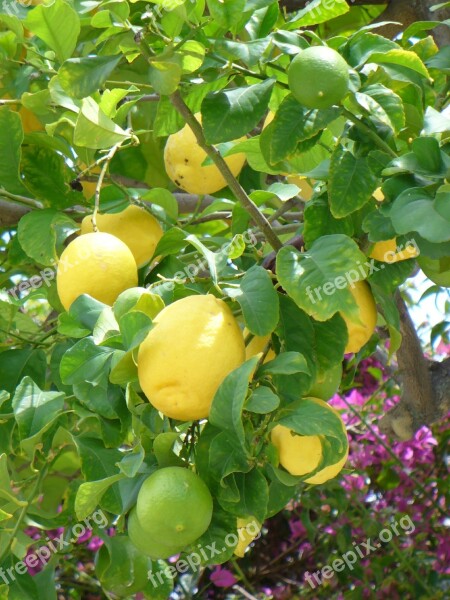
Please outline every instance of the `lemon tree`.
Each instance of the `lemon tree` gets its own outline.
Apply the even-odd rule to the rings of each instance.
[[[392,39],[381,21],[383,7],[317,0],[291,10],[292,3],[257,0],[149,2],[7,2],[0,9],[0,395],[0,573],[17,573],[5,584],[0,574],[0,599],[56,600],[56,596],[99,595],[167,600],[174,593],[202,594],[207,570],[226,563],[244,586],[237,558],[249,562],[273,516],[316,493],[330,507],[342,500],[341,477],[352,472],[354,462],[335,394],[347,400],[358,386],[359,363],[375,355],[402,373],[404,393],[399,405],[380,422],[388,443],[412,438],[419,427],[441,417],[448,402],[448,386],[437,386],[442,364],[429,364],[409,315],[407,290],[418,270],[431,281],[426,296],[448,294],[450,243],[448,52],[432,38],[439,21],[418,20]],[[28,527],[43,533],[64,529],[66,547],[57,548],[34,577],[21,564],[33,549]],[[77,572],[84,546],[69,533],[82,527],[95,549],[83,575]],[[434,325],[429,344],[448,343],[448,318]]]

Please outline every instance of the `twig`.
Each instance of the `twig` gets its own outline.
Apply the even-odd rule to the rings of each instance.
[[[43,205],[40,201],[23,196],[14,194],[7,191],[3,188],[0,188],[0,196],[2,196],[20,204],[34,208],[42,209]]]
[[[105,157],[99,176],[95,191],[94,202],[94,208],[92,218],[93,231],[96,232],[98,231],[96,220],[97,214],[99,209],[100,197],[100,193],[104,178],[107,170],[111,161],[118,150],[121,146],[123,142],[121,141],[113,146]]]
[[[202,127],[182,98],[179,92],[177,91],[170,96],[170,101],[176,109],[182,116],[193,132],[199,145],[212,160],[222,174],[230,188],[243,207],[250,215],[274,250],[278,250],[282,247],[282,243],[272,228],[269,222],[250,198],[232,173],[227,164],[216,148],[207,144],[204,135]]]

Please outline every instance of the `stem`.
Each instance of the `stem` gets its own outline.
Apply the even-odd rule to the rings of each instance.
[[[47,472],[47,467],[45,466],[39,471],[35,485],[33,487],[28,499],[22,508],[15,526],[12,531],[10,537],[6,546],[0,554],[0,563],[10,550],[11,546],[16,535],[26,515],[27,510],[39,489],[41,483]]]
[[[382,149],[389,154],[392,158],[397,158],[397,153],[376,133],[369,127],[365,124],[357,117],[345,108],[342,108],[342,114],[356,126],[360,131],[364,133],[370,138]]]
[[[202,127],[184,101],[178,91],[177,91],[170,96],[170,101],[176,109],[183,117],[195,135],[198,144],[212,160],[223,176],[232,191],[240,203],[252,218],[274,250],[279,250],[283,245],[273,230],[269,222],[250,198],[234,176],[223,158],[215,147],[207,144],[204,135]]]
[[[0,106],[11,104],[22,104],[22,101],[19,99],[0,99]]]
[[[269,217],[269,222],[272,222],[276,220],[281,216],[288,212],[293,208],[299,206],[303,206],[301,202],[300,202],[296,196],[284,202],[282,206],[274,213]],[[303,215],[303,212],[298,213],[298,216]]]
[[[97,214],[99,209],[100,197],[100,193],[104,178],[109,165],[115,154],[118,150],[122,144],[122,142],[119,142],[112,147],[108,153],[104,158],[103,162],[97,183],[95,192],[94,207],[92,217],[93,231],[98,232],[96,220]]]
[[[44,207],[40,201],[23,196],[10,193],[2,188],[0,188],[0,195],[11,200],[29,207],[42,209]]]

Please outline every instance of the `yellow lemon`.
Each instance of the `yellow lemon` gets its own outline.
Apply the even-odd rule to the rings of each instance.
[[[300,195],[303,200],[308,202],[312,198],[314,191],[312,187],[305,176],[297,175],[292,176],[288,176],[287,179],[288,183],[296,185],[300,190]]]
[[[73,240],[63,252],[58,263],[57,276],[57,288],[60,300],[65,309],[69,310],[72,303],[82,294],[88,294],[94,298],[111,306],[122,291],[137,285],[138,280],[136,263],[130,250],[121,240],[107,233],[98,232],[84,235]]]
[[[226,187],[227,183],[217,167],[213,164],[202,166],[208,155],[200,148],[192,131],[186,124],[179,132],[169,136],[164,151],[164,161],[167,174],[178,187],[191,194],[212,194]],[[245,164],[245,154],[241,153],[225,157],[225,161],[236,178]],[[197,121],[201,122],[201,116],[196,114]],[[243,136],[239,141],[247,139]]]
[[[185,421],[207,418],[216,391],[226,376],[245,360],[245,346],[243,336],[238,324],[228,306],[221,300],[211,295],[204,296],[190,296],[177,301],[163,309],[154,320],[155,326],[141,345],[138,356],[138,377],[142,389],[152,405],[168,417]]]
[[[269,111],[264,121],[262,129],[264,130],[273,120],[275,116],[275,114],[273,111]]]
[[[96,219],[98,230],[102,232],[110,233],[125,243],[131,251],[134,257],[138,267],[140,267],[149,262],[153,256],[156,247],[163,234],[163,231],[157,219],[146,210],[135,205],[130,205],[126,209],[119,213],[109,214],[98,214]],[[81,224],[81,234],[91,233],[93,230],[92,220],[91,216],[85,216]]]
[[[290,429],[282,425],[278,425],[271,431],[271,440],[273,444],[278,450],[280,463],[291,475],[303,476],[313,471],[319,466],[323,453],[321,435],[303,436],[297,435]],[[344,457],[332,465],[330,465],[319,471],[314,475],[305,480],[306,483],[313,484],[318,484],[323,483],[336,476],[342,469],[346,462],[348,455],[348,440],[346,450]],[[346,432],[345,426],[338,412],[324,401],[317,399],[312,399],[337,415],[338,415],[344,432]]]
[[[373,194],[373,196],[378,202],[382,202],[385,200],[385,196],[383,192],[381,187],[378,187]]]
[[[271,337],[270,335],[266,336],[254,336],[246,347],[246,355],[245,359],[247,360],[263,352],[265,348]],[[264,361],[265,363],[276,358],[276,354],[271,347],[268,352]],[[244,338],[250,333],[245,327],[244,332]]]
[[[357,353],[369,340],[375,329],[377,321],[377,310],[374,298],[369,285],[364,281],[358,281],[353,286],[348,287],[355,300],[359,310],[359,318],[361,323],[352,320],[342,312],[341,315],[346,323],[349,337],[347,345],[345,349],[345,353]]]
[[[261,525],[254,517],[250,516],[251,517],[241,518],[237,518],[237,531],[239,540],[234,552],[235,555],[241,558],[243,557],[247,548],[258,535],[261,529]]]
[[[396,238],[389,240],[376,242],[370,253],[369,257],[381,262],[394,263],[417,257],[419,254],[417,247],[411,244],[407,244],[406,248],[397,252],[397,243]]]

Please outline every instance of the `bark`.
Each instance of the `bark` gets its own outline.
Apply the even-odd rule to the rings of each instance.
[[[379,425],[382,432],[401,441],[411,439],[419,428],[424,425],[429,425],[445,417],[450,409],[450,357],[441,363],[428,361],[424,356],[419,338],[406,306],[398,291],[395,300],[400,316],[402,339],[402,343],[397,353],[397,358],[400,375],[403,385],[403,394],[400,402],[380,420]]]

